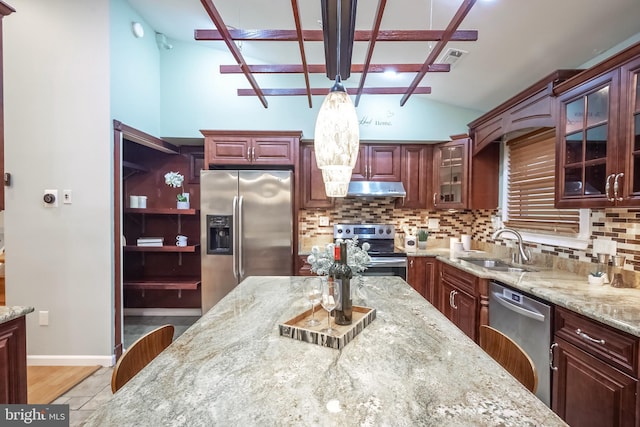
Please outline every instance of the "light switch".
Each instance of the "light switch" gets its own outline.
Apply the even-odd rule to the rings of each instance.
[[[72,190],[68,189],[64,189],[63,192],[63,203],[66,204],[71,204],[72,202]]]
[[[329,226],[329,217],[325,216],[320,216],[319,219],[319,226]]]

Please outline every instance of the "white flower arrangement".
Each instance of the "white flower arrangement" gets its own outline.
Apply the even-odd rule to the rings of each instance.
[[[329,269],[334,261],[334,247],[344,241],[347,243],[347,264],[355,275],[357,275],[365,270],[370,261],[370,257],[367,252],[371,246],[366,242],[360,247],[357,245],[358,241],[357,236],[352,239],[337,239],[336,243],[328,243],[322,252],[318,246],[312,246],[312,253],[307,257],[307,261],[311,266],[311,271],[321,276],[328,275]]]
[[[181,173],[171,171],[165,174],[165,183],[171,187],[176,188],[181,188],[182,192],[177,195],[177,201],[184,202],[188,201],[186,196],[183,195],[184,191],[183,183],[184,181],[184,177]]]

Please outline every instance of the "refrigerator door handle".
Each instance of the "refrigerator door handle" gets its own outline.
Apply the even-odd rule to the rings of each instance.
[[[238,232],[237,237],[239,252],[238,256],[239,260],[238,266],[240,279],[242,280],[245,274],[244,270],[243,253],[242,238],[243,240],[243,196],[240,196],[238,206]]]
[[[234,196],[233,200],[232,211],[232,231],[233,235],[232,244],[232,254],[233,274],[235,279],[239,278],[238,277],[237,262],[237,258],[236,260],[238,250],[237,245],[237,234],[235,229],[237,222],[237,214],[236,216],[237,209],[238,197]]]

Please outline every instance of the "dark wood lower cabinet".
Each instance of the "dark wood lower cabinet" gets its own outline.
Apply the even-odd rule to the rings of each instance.
[[[636,426],[637,414],[636,404],[637,400],[638,380],[612,367],[560,338],[556,337],[555,341],[558,345],[555,350],[555,364],[557,368],[553,375],[553,392],[552,409],[571,426],[589,427],[624,426]]]
[[[27,379],[26,356],[26,335],[25,316],[17,318],[0,325],[0,403],[5,404],[27,404]]]
[[[437,297],[436,299],[435,289],[436,259],[433,257],[413,256],[409,256],[408,259],[407,278],[407,282],[419,293],[433,305],[436,305]]]
[[[477,323],[478,318],[477,311],[477,299],[457,287],[453,283],[443,280],[441,283],[441,310],[444,315],[467,335],[472,339],[477,342],[477,332],[478,328]]]

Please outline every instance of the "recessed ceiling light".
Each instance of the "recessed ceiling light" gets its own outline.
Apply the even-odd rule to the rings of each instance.
[[[397,78],[398,76],[398,72],[397,74],[396,70],[389,69],[384,71],[383,74],[386,78],[393,79]]]

